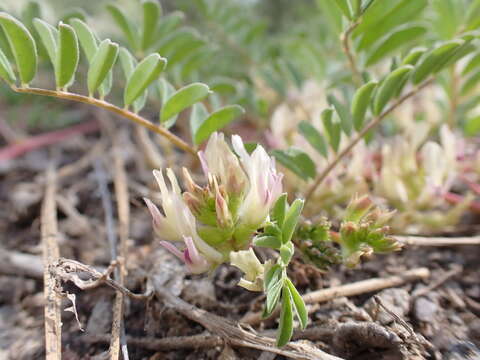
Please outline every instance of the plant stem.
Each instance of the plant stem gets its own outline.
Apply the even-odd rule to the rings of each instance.
[[[137,124],[142,126],[166,138],[175,145],[184,151],[193,155],[196,156],[196,150],[186,142],[169,131],[165,128],[157,125],[138,115],[125,109],[120,108],[103,100],[78,94],[68,92],[51,90],[36,88],[20,88],[12,86],[13,90],[18,93],[24,93],[59,98],[84,103],[96,106],[117,114],[132,121]]]
[[[353,31],[361,22],[357,21],[350,24],[350,26],[342,33],[340,37],[342,44],[343,50],[348,58],[349,66],[353,74],[353,80],[357,86],[361,86],[363,81],[362,80],[361,74],[358,68],[353,54],[350,47],[350,36]]]
[[[396,100],[392,105],[379,115],[370,121],[351,141],[318,176],[314,183],[307,192],[305,198],[305,203],[307,203],[317,188],[327,177],[330,173],[340,162],[361,140],[367,133],[369,131],[375,127],[386,117],[405,101],[414,95],[433,81],[433,79],[429,79],[401,97]]]

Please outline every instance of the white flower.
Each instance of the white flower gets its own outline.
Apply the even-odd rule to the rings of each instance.
[[[214,175],[225,188],[228,194],[241,194],[245,188],[247,180],[244,172],[240,165],[239,161],[226,142],[222,133],[216,133],[216,132],[211,135],[204,152],[199,150],[198,155],[201,161],[202,167],[204,172],[207,177],[211,174]]]
[[[247,194],[240,207],[239,212],[239,221],[243,224],[249,225],[253,228],[261,226],[267,218],[271,208],[276,200],[282,194],[282,180],[283,174],[277,173],[274,159],[268,156],[265,150],[262,146],[258,145],[251,155],[247,153],[242,140],[237,134],[232,137],[232,144],[235,151],[239,156],[249,181],[249,186]]]
[[[196,249],[212,263],[221,263],[223,259],[222,254],[210,246],[199,237],[196,228],[196,219],[182,198],[179,185],[175,176],[171,169],[167,169],[167,177],[170,179],[171,189],[168,188],[163,175],[161,171],[155,170],[153,173],[160,188],[162,205],[164,216],[159,210],[149,199],[144,199],[147,205],[153,218],[153,224],[155,232],[160,238],[171,241],[186,241],[186,239],[192,239]]]

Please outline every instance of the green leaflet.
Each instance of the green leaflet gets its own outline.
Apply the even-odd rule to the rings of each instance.
[[[58,89],[66,88],[73,83],[75,74],[79,60],[79,50],[77,37],[72,27],[63,23],[59,23],[58,41],[58,49],[56,59],[55,73],[56,75],[56,84]]]
[[[286,214],[283,226],[282,227],[283,238],[282,239],[283,244],[290,242],[298,222],[299,217],[303,209],[304,201],[300,199],[296,199],[290,206]]]
[[[320,153],[323,157],[328,158],[328,150],[326,141],[322,134],[312,125],[305,121],[301,121],[298,128],[300,132],[305,138],[312,147]]]
[[[8,84],[12,85],[15,83],[16,79],[15,75],[6,56],[0,48],[0,78],[1,78],[7,82]]]
[[[270,316],[273,311],[278,303],[282,289],[283,285],[283,282],[280,278],[277,282],[273,283],[274,284],[267,290],[266,295],[265,309],[263,315],[264,318]]]
[[[141,42],[141,46],[144,51],[151,47],[155,39],[157,27],[162,11],[161,7],[159,2],[155,0],[142,0],[143,14],[142,31]]]
[[[379,1],[377,0],[364,15],[362,23],[357,28],[354,33],[362,35],[357,48],[359,50],[367,50],[383,36],[389,32],[394,28],[400,25],[411,21],[419,16],[428,3],[428,0],[403,0],[398,2],[390,1]]]
[[[324,110],[321,115],[322,121],[327,132],[329,142],[333,150],[337,153],[341,138],[341,127],[340,123],[337,118],[334,117],[334,110],[329,108]]]
[[[137,66],[129,78],[124,93],[124,101],[126,107],[133,103],[137,98],[141,96],[145,89],[156,79],[165,68],[167,63],[166,59],[155,53],[148,56],[142,61]]]
[[[293,172],[298,176],[304,180],[308,180],[310,178],[314,178],[316,174],[316,168],[315,164],[309,156],[304,152],[298,149],[294,148],[290,148],[286,150],[273,150],[272,155],[283,165]]]
[[[58,30],[52,26],[41,19],[36,18],[33,20],[33,24],[47,52],[49,58],[54,67],[56,66],[57,50],[57,44]]]
[[[119,57],[121,66],[126,80],[128,80],[135,68],[137,64],[136,60],[130,52],[126,49],[122,47],[119,51]],[[148,94],[148,89],[146,89],[139,98],[136,99],[133,103],[133,109],[136,114],[145,106],[147,100]]]
[[[277,200],[275,203],[271,213],[271,217],[274,222],[282,229],[283,225],[286,213],[287,207],[287,194],[283,193]]]
[[[480,70],[479,70],[474,73],[468,77],[462,86],[460,92],[462,96],[463,96],[467,95],[470,91],[476,87],[480,81]]]
[[[378,116],[382,111],[387,103],[396,95],[398,88],[404,84],[403,80],[404,81],[414,67],[411,65],[403,65],[392,72],[388,75],[380,85],[377,91],[375,96],[373,109],[374,115]]]
[[[91,62],[88,73],[87,79],[89,95],[93,96],[99,87],[103,82],[113,67],[116,61],[118,54],[118,44],[111,42],[108,38],[99,45],[98,49]]]
[[[342,103],[333,95],[328,95],[327,98],[328,103],[332,105],[335,109],[340,119],[340,122],[342,130],[348,135],[350,135],[352,130],[352,119],[350,111],[351,110]]]
[[[282,286],[282,305],[280,317],[279,326],[277,333],[277,346],[281,347],[287,344],[291,338],[293,331],[293,314],[291,300],[291,296],[290,291],[287,285]]]
[[[406,26],[402,26],[396,29],[389,34],[382,38],[379,43],[371,52],[368,57],[366,62],[366,66],[369,66],[375,64],[381,60],[386,56],[397,50],[404,45],[409,43],[427,32],[426,26],[416,25],[408,25]]]
[[[465,66],[462,72],[462,75],[465,75],[472,71],[476,68],[480,66],[480,52],[478,52],[473,55]]]
[[[427,49],[423,47],[419,47],[411,50],[405,57],[402,61],[401,65],[415,65],[422,56],[427,50]]]
[[[2,27],[8,40],[9,44],[14,56],[22,85],[26,86],[32,81],[36,73],[37,65],[37,50],[35,42],[31,34],[23,24],[9,14],[0,11],[0,24]]]
[[[70,21],[72,26],[75,30],[84,53],[90,65],[94,57],[97,52],[98,48],[98,42],[96,37],[92,30],[88,26],[86,23],[79,19],[75,18]]]
[[[112,3],[107,5],[107,9],[116,23],[122,31],[130,45],[136,50],[140,49],[139,48],[139,37],[138,33],[133,24],[127,17],[120,8]]]
[[[300,322],[302,330],[303,329],[305,329],[307,325],[308,321],[308,313],[304,302],[301,296],[289,278],[286,278],[285,281],[290,291],[291,297],[292,295],[293,305],[294,309],[298,319]]]
[[[354,128],[358,131],[362,129],[366,113],[373,93],[375,89],[378,84],[376,81],[370,81],[369,83],[365,84],[356,91],[352,100],[351,106],[351,110],[353,121]]]
[[[204,84],[200,83],[193,83],[182,88],[175,92],[166,102],[163,106],[160,115],[160,122],[165,122],[185,109],[202,100],[210,94],[210,90],[208,86]]]
[[[427,78],[428,76],[441,70],[448,61],[455,53],[458,48],[465,42],[462,40],[453,40],[444,43],[426,54],[420,59],[412,75],[412,80],[413,84],[418,84]]]
[[[207,139],[214,132],[221,129],[234,120],[246,112],[241,106],[237,105],[230,105],[219,109],[214,112],[207,117],[197,128],[194,134],[194,143],[198,145]]]

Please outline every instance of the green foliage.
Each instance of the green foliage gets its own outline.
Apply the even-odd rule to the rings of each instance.
[[[0,15],[0,25],[4,32],[14,56],[22,85],[26,86],[32,81],[36,73],[37,67],[37,48],[33,37],[24,25],[16,19],[7,13],[1,12]]]
[[[118,53],[118,44],[112,42],[108,39],[101,42],[96,52],[91,61],[91,64],[88,73],[88,87],[89,95],[92,96],[97,90],[104,81],[108,75],[111,71],[117,59]]]
[[[140,97],[145,90],[152,82],[158,78],[160,74],[165,68],[167,63],[166,59],[157,54],[151,54],[140,62],[133,71],[127,81],[124,93],[124,103],[127,107],[133,103],[136,99]]]
[[[73,83],[79,60],[79,48],[76,34],[72,27],[66,24],[60,23],[58,31],[58,48],[56,56],[55,72],[56,76],[56,84],[58,89],[66,89]]]
[[[204,84],[200,83],[195,83],[186,86],[180,89],[171,95],[166,101],[162,108],[160,116],[160,121],[165,122],[173,117],[185,109],[202,100],[210,94],[211,92],[208,86]]]
[[[304,201],[300,199],[296,199],[289,207],[287,200],[287,194],[283,194],[277,200],[271,212],[271,222],[266,225],[262,234],[257,235],[254,239],[254,245],[269,248],[279,251],[280,255],[276,264],[272,265],[266,272],[264,276],[264,289],[266,296],[266,300],[263,312],[263,317],[265,318],[271,315],[279,303],[281,303],[281,310],[279,323],[279,327],[277,333],[277,346],[283,346],[289,342],[293,332],[293,322],[294,314],[298,319],[303,330],[306,326],[308,321],[308,313],[304,302],[297,289],[287,276],[286,271],[294,252],[294,245],[292,241],[292,237],[298,223],[300,215],[303,209]]]
[[[286,150],[273,150],[272,154],[280,163],[293,172],[301,178],[307,180],[310,178],[314,178],[316,174],[316,169],[315,165],[311,159],[306,153],[301,150],[294,148],[290,148]]]

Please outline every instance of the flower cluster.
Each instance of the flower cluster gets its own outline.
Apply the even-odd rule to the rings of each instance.
[[[250,245],[254,234],[268,219],[270,210],[282,191],[282,174],[276,171],[275,162],[260,144],[250,155],[246,150],[241,138],[235,134],[232,138],[233,151],[226,142],[223,134],[213,133],[210,138],[204,151],[198,153],[207,182],[204,187],[195,183],[187,169],[182,169],[186,191],[182,193],[176,177],[171,168],[165,171],[170,184],[168,188],[162,171],[155,170],[154,174],[160,189],[163,214],[151,200],[145,200],[153,219],[153,227],[158,237],[162,239],[161,244],[184,262],[191,273],[201,273],[211,270],[219,264],[229,260],[232,252],[247,249]],[[180,243],[179,248],[174,243]]]

